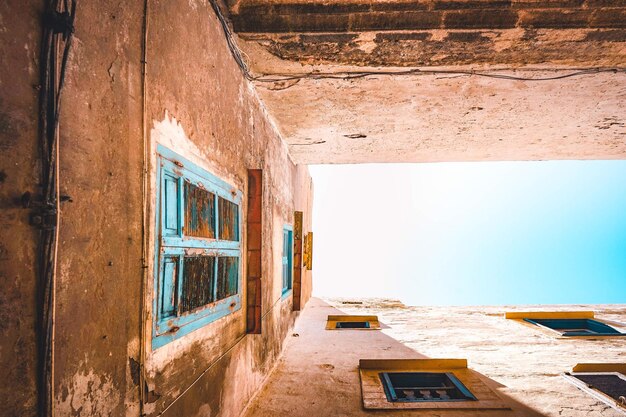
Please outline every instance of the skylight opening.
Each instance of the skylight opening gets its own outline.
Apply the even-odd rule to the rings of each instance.
[[[534,319],[524,318],[525,321],[533,324],[551,329],[561,333],[564,336],[603,336],[608,335],[613,336],[626,335],[608,325],[593,319]]]
[[[476,397],[455,377],[453,373],[441,372],[384,372],[379,374],[384,387],[387,400],[391,402],[438,402],[461,401],[475,401]]]

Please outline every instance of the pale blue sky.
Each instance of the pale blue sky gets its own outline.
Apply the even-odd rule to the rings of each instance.
[[[626,161],[551,161],[546,162],[326,165],[310,167],[315,186],[314,209],[314,294],[320,296],[395,297],[410,305],[481,305],[561,303],[626,303]]]

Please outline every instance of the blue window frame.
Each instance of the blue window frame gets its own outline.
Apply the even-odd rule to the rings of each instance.
[[[626,336],[626,334],[622,333],[608,325],[593,319],[527,319],[525,321],[533,324],[551,329],[561,333],[564,336]]]
[[[283,228],[283,237],[282,260],[282,292],[283,296],[288,294],[291,290],[293,285],[293,228],[289,225],[285,225]]]
[[[157,149],[158,154],[157,185],[154,297],[154,321],[152,345],[156,348],[185,335],[241,308],[241,260],[240,225],[242,193],[230,185],[168,149],[159,145]]]
[[[340,329],[369,329],[370,327],[370,322],[368,321],[338,321],[335,328]]]
[[[467,401],[477,401],[476,397],[462,384],[462,382],[451,373],[441,372],[385,372],[379,374],[388,402],[444,402]]]

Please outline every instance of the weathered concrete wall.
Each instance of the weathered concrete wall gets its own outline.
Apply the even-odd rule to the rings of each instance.
[[[57,415],[120,415],[138,413],[138,390],[130,375],[129,358],[139,359],[139,306],[142,273],[141,262],[141,105],[140,78],[141,5],[121,5],[110,2],[87,3],[79,5],[74,41],[62,98],[60,126],[60,192],[72,200],[62,203],[57,286],[54,398]],[[2,233],[0,240],[2,287],[0,304],[2,321],[1,357],[4,381],[0,386],[0,415],[26,416],[36,414],[36,338],[34,330],[37,315],[36,278],[35,274],[37,233],[28,223],[29,210],[19,208],[19,197],[25,190],[40,195],[37,141],[37,117],[42,1],[3,2],[0,7],[2,28],[1,101],[2,129],[0,167],[5,176],[2,182]]]
[[[626,4],[622,1],[588,0],[333,0],[233,0],[229,2],[233,25],[252,72],[256,75],[259,92],[287,142],[296,163],[347,163],[578,159],[621,159],[625,156],[623,107],[625,76],[623,66],[626,49]],[[519,80],[462,75],[459,71],[515,77]],[[592,73],[573,78],[561,78],[586,67]],[[597,67],[615,72],[593,73]]]
[[[240,0],[232,4],[231,9],[234,28],[243,38],[263,45],[273,55],[287,61],[311,64],[329,64],[367,66],[398,66],[491,65],[495,64],[520,66],[550,63],[565,66],[620,66],[623,61],[624,43],[626,39],[626,7],[622,1],[572,0],[561,1],[543,0],[399,0],[371,2],[355,0],[308,1],[287,0]]]
[[[145,346],[146,414],[237,416],[260,385],[281,350],[283,340],[295,318],[290,297],[280,298],[280,256],[283,223],[292,223],[294,209],[310,213],[310,179],[306,168],[292,164],[286,148],[251,86],[243,77],[228,50],[218,22],[207,1],[149,1],[147,59],[147,144],[142,140],[142,45],[143,3],[121,4],[110,1],[79,3],[74,42],[63,95],[60,126],[60,193],[72,197],[62,205],[57,289],[55,363],[55,405],[57,415],[140,415],[140,364]],[[240,310],[153,352],[151,348],[152,252],[143,268],[142,253],[143,230],[146,226],[147,242],[154,242],[155,145],[160,142],[246,192],[248,168],[264,169],[263,240],[263,334],[245,335],[245,310]],[[0,5],[3,59],[0,65],[1,100],[0,105],[0,191],[2,199],[0,251],[2,286],[0,309],[1,328],[0,359],[4,374],[15,383],[0,386],[0,415],[35,415],[35,232],[28,224],[28,212],[16,205],[23,191],[37,192],[37,96],[40,13],[38,0]],[[147,222],[143,225],[143,155],[148,162]]]
[[[37,19],[40,12],[40,2],[3,1],[0,5],[0,115],[0,284],[0,366],[3,376],[0,385],[0,415],[33,415],[36,404],[36,365],[33,359],[36,351],[35,336],[35,256],[37,232],[28,224],[29,212],[20,206],[20,197],[26,190],[36,195],[39,172],[37,162],[37,93],[34,87],[39,83],[38,61],[40,35]]]
[[[580,27],[603,28],[624,28],[624,1],[598,0],[426,0],[386,0],[374,2],[358,0],[307,1],[303,0],[230,0],[229,4],[233,13],[235,29],[239,32],[355,32],[372,30],[454,29],[499,28],[529,27],[534,28],[571,28]]]
[[[473,161],[595,159],[622,159],[626,157],[626,99],[626,73],[604,73],[550,81],[516,81],[470,76],[448,75],[378,76],[353,80],[303,80],[286,88],[274,90],[264,83],[259,84],[259,93],[274,116],[295,161],[302,163],[432,162]],[[516,76],[551,77],[555,72],[507,72]]]
[[[624,305],[527,306],[523,307],[408,307],[397,301],[380,299],[319,300],[314,297],[303,311],[294,330],[300,337],[290,338],[284,354],[261,394],[254,399],[245,416],[258,417],[292,416],[296,417],[325,416],[368,417],[374,415],[406,417],[618,417],[622,414],[572,385],[560,375],[579,363],[624,362],[624,338],[587,340],[558,338],[526,325],[504,318],[504,311],[551,310],[595,310],[597,318],[626,323],[626,310]],[[481,374],[481,378],[512,410],[401,410],[375,412],[363,409],[358,359],[393,359],[432,358],[466,358],[470,369]],[[325,330],[327,316],[333,314],[377,314],[383,330]],[[305,380],[306,384],[292,382]]]
[[[148,119],[151,125],[150,141],[152,164],[154,168],[156,144],[162,144],[247,193],[247,169],[263,169],[263,174],[262,335],[245,335],[245,310],[240,310],[154,351],[150,349],[151,315],[146,316],[146,372],[149,389],[154,395],[144,411],[150,415],[164,414],[174,416],[214,415],[235,416],[239,414],[252,394],[257,390],[280,352],[283,340],[296,315],[291,310],[291,297],[281,298],[281,268],[282,228],[285,223],[293,224],[293,210],[310,211],[308,169],[296,167],[289,158],[287,149],[261,105],[251,84],[247,82],[231,57],[215,15],[206,1],[151,1],[148,40]],[[151,304],[153,289],[148,285],[147,301]],[[154,217],[152,213],[149,223],[153,234]],[[150,184],[155,184],[153,168]]]
[[[268,71],[269,63],[275,64],[280,59],[282,65],[294,71],[302,69],[301,64],[366,67],[389,66],[401,67],[470,65],[477,66],[493,65],[519,67],[550,64],[562,66],[583,67],[622,66],[626,37],[626,29],[594,29],[590,28],[566,29],[526,28],[504,29],[471,29],[444,29],[323,33],[241,33],[242,45],[247,49],[258,49],[264,58],[255,60],[255,67],[262,72],[271,73],[281,72],[276,68]]]
[[[141,90],[141,43],[142,5],[106,2],[79,2],[76,31],[63,96],[60,126],[60,194],[70,195],[72,201],[63,205],[60,225],[55,356],[55,398],[57,415],[132,415],[138,413],[138,388],[131,374],[133,360],[139,362],[140,303],[142,275],[141,244],[142,205],[141,178],[142,159]]]

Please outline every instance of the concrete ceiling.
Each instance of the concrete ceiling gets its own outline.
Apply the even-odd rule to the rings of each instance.
[[[230,4],[230,12],[238,43],[255,77],[258,92],[289,146],[294,160],[299,163],[422,162],[447,161],[577,159],[622,159],[626,157],[626,71],[591,73],[568,78],[542,81],[523,81],[453,73],[371,74],[363,77],[361,72],[395,72],[418,68],[424,71],[477,71],[491,75],[511,75],[522,78],[549,78],[570,74],[580,68],[618,69],[626,64],[626,1],[578,0],[404,0],[367,2],[357,0],[301,1],[240,0]]]

